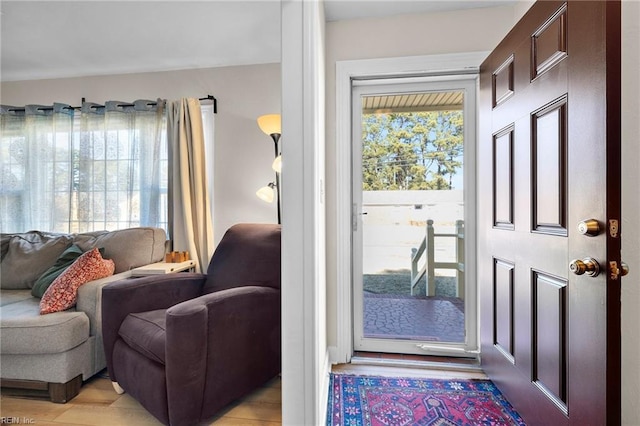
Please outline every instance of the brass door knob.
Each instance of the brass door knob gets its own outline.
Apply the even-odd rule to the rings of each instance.
[[[598,276],[600,269],[598,262],[592,258],[588,257],[581,260],[577,259],[570,262],[569,268],[573,273],[577,275],[581,275],[586,274],[592,277]]]

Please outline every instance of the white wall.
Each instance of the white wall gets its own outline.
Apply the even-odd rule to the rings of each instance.
[[[0,85],[0,103],[9,105],[50,104],[55,101],[78,106],[84,96],[90,102],[102,103],[107,100],[131,101],[137,99],[177,99],[183,97],[203,97],[210,94],[218,99],[218,113],[215,119],[214,211],[213,215],[215,244],[232,224],[240,222],[277,222],[276,203],[268,204],[255,197],[255,191],[276,178],[270,166],[274,156],[272,139],[261,132],[255,120],[258,116],[269,113],[280,113],[281,85],[279,64],[267,64],[177,71],[16,82],[5,82]],[[289,143],[288,138],[283,138],[283,144]]]
[[[622,260],[628,263],[631,271],[622,281],[622,420],[624,425],[640,425],[640,405],[637,400],[640,393],[640,280],[640,198],[640,170],[638,166],[640,162],[640,86],[639,82],[640,64],[640,3],[634,0],[625,0],[622,4],[622,167]]]

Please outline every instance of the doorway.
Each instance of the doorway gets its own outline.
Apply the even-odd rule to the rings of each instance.
[[[477,345],[476,292],[472,269],[467,261],[476,255],[467,237],[474,229],[474,167],[476,75],[352,81],[352,231],[353,347],[356,351],[427,355],[474,356]]]

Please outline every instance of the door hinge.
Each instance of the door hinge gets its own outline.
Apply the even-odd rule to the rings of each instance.
[[[619,224],[618,220],[614,219],[610,219],[609,222],[609,233],[612,239],[613,238],[617,238],[618,236],[619,228]]]
[[[609,271],[610,279],[613,280],[617,280],[620,274],[620,269],[619,269],[617,261],[609,261]]]

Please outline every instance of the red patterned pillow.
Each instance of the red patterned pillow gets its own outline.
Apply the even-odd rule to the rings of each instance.
[[[113,260],[104,260],[97,247],[84,253],[70,266],[60,275],[56,278],[43,295],[39,306],[41,315],[65,310],[75,305],[77,300],[77,291],[80,286],[91,281],[109,276],[114,273],[115,267]]]

